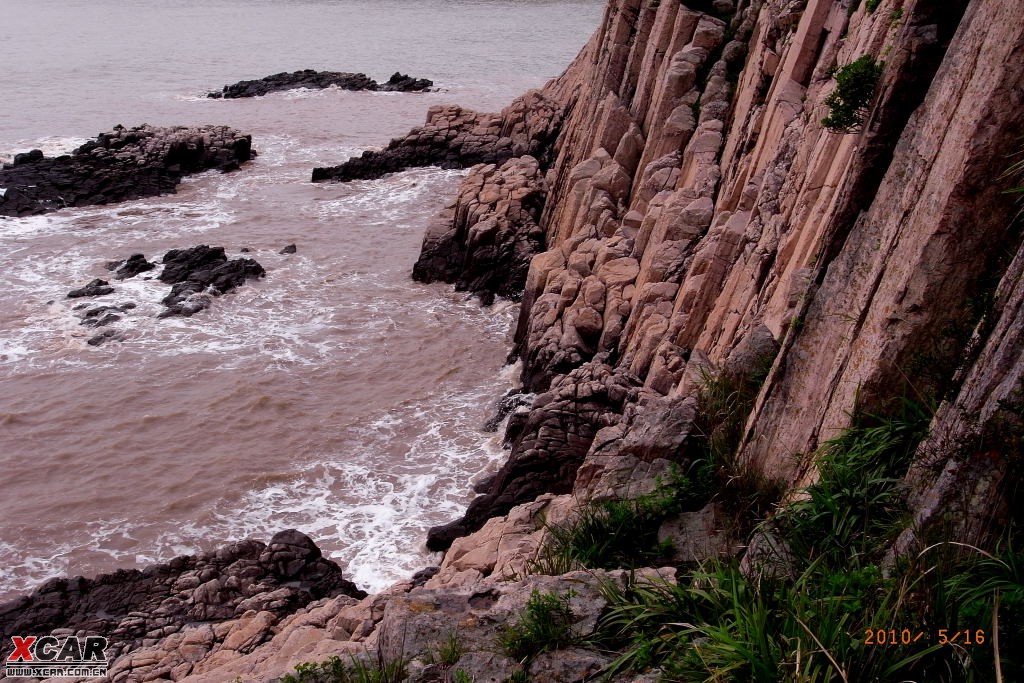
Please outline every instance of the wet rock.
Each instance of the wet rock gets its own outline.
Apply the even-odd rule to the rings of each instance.
[[[119,341],[123,339],[115,330],[107,330],[100,333],[87,340],[88,345],[97,347],[103,345],[105,342],[113,340]]]
[[[189,279],[194,272],[212,268],[227,261],[224,247],[210,247],[206,245],[200,245],[189,249],[167,251],[163,258],[164,269],[159,277],[160,281],[170,284],[182,282]]]
[[[440,567],[436,566],[431,566],[418,571],[413,575],[412,580],[414,586],[417,587],[421,586],[435,576],[440,571]]]
[[[383,151],[368,150],[338,166],[314,168],[312,182],[344,182],[356,179],[370,179],[410,168],[435,165],[444,168],[465,168],[480,164],[502,164],[513,157],[532,156],[545,168],[550,162],[553,152],[553,144],[561,127],[564,111],[563,105],[539,91],[529,91],[500,113],[480,113],[450,104],[429,109],[426,125],[413,129],[406,137],[392,140]]]
[[[69,291],[66,298],[78,298],[90,296],[102,296],[110,294],[115,291],[113,287],[109,286],[109,282],[96,278],[83,287]]]
[[[524,392],[522,389],[511,389],[498,402],[495,413],[484,425],[483,431],[488,432],[495,432],[504,420],[512,413],[520,409],[529,407],[536,395]]]
[[[108,269],[112,270],[116,270],[114,277],[118,280],[122,280],[131,278],[143,272],[147,272],[156,268],[156,264],[147,261],[144,255],[140,253],[131,255],[126,261],[116,263],[113,269],[108,263]]]
[[[164,300],[168,308],[159,314],[157,318],[164,318],[176,316],[183,317],[189,317],[207,308],[213,303],[211,297],[200,295],[190,295],[175,298],[172,303],[167,303],[167,299]]]
[[[284,72],[253,80],[244,80],[224,87],[221,91],[208,93],[207,97],[217,99],[231,99],[261,96],[269,93],[303,88],[314,89],[323,89],[331,87],[352,91],[369,90],[411,92],[428,90],[433,84],[432,80],[418,79],[398,73],[394,74],[387,83],[381,85],[363,73],[354,73],[311,70],[307,69],[293,72]]]
[[[637,378],[614,370],[605,363],[592,362],[555,381],[550,391],[535,398],[525,423],[514,440],[509,458],[496,475],[486,492],[473,500],[462,518],[448,524],[431,528],[428,532],[427,547],[432,550],[446,549],[456,538],[477,531],[492,517],[506,514],[516,505],[530,501],[544,493],[562,494],[572,491],[578,469],[600,429],[619,423],[626,404],[636,400],[640,384]]]
[[[297,247],[294,243],[286,246],[279,251],[279,254],[284,255],[291,254],[295,254],[297,251]]]
[[[395,72],[386,83],[379,85],[377,89],[380,91],[401,92],[420,92],[428,90],[433,86],[433,81],[426,79],[417,79],[410,76]]]
[[[240,286],[249,279],[257,279],[266,275],[263,267],[253,259],[241,258],[228,261],[224,248],[201,245],[192,248],[167,252],[163,259],[164,269],[160,276],[161,281],[173,284],[171,291],[162,301],[169,308],[158,317],[180,316],[188,317],[208,307],[212,302],[211,296],[222,295]]]
[[[0,196],[0,216],[22,216],[39,214],[63,208],[103,204],[172,193],[183,176],[232,164],[244,163],[252,157],[251,137],[227,127],[157,127],[145,125],[132,128],[118,126],[86,143],[70,154],[52,158],[43,156],[39,150],[17,155],[14,163],[0,167],[0,187],[7,189]]]

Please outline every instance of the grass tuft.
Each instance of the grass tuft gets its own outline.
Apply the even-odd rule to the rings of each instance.
[[[509,657],[520,662],[525,662],[542,653],[563,648],[573,643],[573,626],[575,618],[569,604],[571,593],[562,595],[541,592],[534,590],[527,602],[524,612],[515,623],[505,626],[498,638],[498,645]]]
[[[387,659],[378,653],[375,659],[363,659],[350,657],[348,663],[336,655],[323,662],[298,664],[295,668],[295,673],[286,675],[280,679],[280,683],[400,683],[408,679],[408,659]]]

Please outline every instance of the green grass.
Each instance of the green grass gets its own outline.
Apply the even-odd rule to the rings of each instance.
[[[854,132],[860,129],[869,110],[876,89],[884,68],[884,62],[877,62],[871,55],[863,55],[853,62],[840,68],[835,72],[836,88],[825,98],[825,104],[829,107],[830,115],[821,121],[822,125],[831,131],[845,133]]]
[[[606,500],[584,505],[563,523],[547,525],[545,542],[531,568],[533,573],[556,575],[584,568],[597,569],[638,568],[655,565],[672,554],[671,541],[658,541],[658,530],[663,522],[675,515],[700,509],[713,495],[715,488],[710,463],[703,460],[693,463],[685,473],[679,467],[674,467],[668,481],[662,481],[651,494],[627,500]]]
[[[448,635],[444,642],[438,647],[438,658],[441,664],[445,667],[450,667],[456,664],[464,654],[464,649],[456,631],[451,631]]]
[[[322,662],[298,664],[295,668],[295,673],[286,675],[280,679],[280,683],[400,683],[408,679],[408,659],[387,659],[379,654],[373,659],[363,659],[352,657],[347,662],[338,656],[334,656]]]
[[[783,533],[794,553],[811,561],[822,556],[830,566],[860,566],[877,562],[887,546],[903,527],[905,513],[900,479],[906,471],[917,445],[927,432],[930,412],[909,401],[902,401],[898,407],[898,414],[889,417],[863,416],[838,437],[826,443],[817,458],[818,482],[806,489],[804,498],[787,506],[772,523]]]
[[[539,654],[563,648],[573,643],[574,639],[573,628],[575,618],[570,607],[571,593],[563,594],[545,593],[534,590],[527,602],[524,611],[515,623],[506,625],[499,635],[498,644],[501,650],[509,657],[520,662],[527,662]]]
[[[658,542],[658,530],[663,522],[682,513],[696,511],[713,500],[719,500],[736,515],[738,531],[745,530],[751,520],[780,495],[777,488],[740,471],[735,460],[735,453],[741,441],[747,417],[771,364],[771,358],[763,358],[748,374],[704,373],[697,399],[697,410],[690,438],[681,457],[686,465],[676,465],[667,481],[662,481],[653,493],[633,499],[601,501],[584,505],[566,522],[548,525],[545,542],[530,568],[533,573],[556,575],[583,568],[601,569],[636,568],[657,565],[672,554],[671,542]]]
[[[671,545],[657,541],[657,532],[660,525],[672,512],[672,500],[653,495],[625,501],[612,500],[584,505],[565,523],[548,525],[545,543],[531,569],[535,573],[556,575],[584,568],[602,568],[606,569],[647,566],[671,554]]]
[[[636,582],[623,589],[610,582],[602,587],[610,606],[599,626],[598,645],[621,654],[605,673],[659,669],[664,681],[847,682],[904,680],[946,682],[991,680],[998,660],[1005,680],[1024,680],[1015,661],[1024,643],[1024,555],[1009,548],[997,554],[959,553],[949,561],[938,556],[936,549],[882,571],[885,552],[904,523],[901,478],[927,425],[928,412],[905,402],[893,416],[862,418],[823,448],[819,456],[820,480],[805,491],[806,497],[783,510],[768,526],[786,539],[793,552],[792,575],[745,577],[734,560],[716,560],[683,575],[678,582]],[[970,647],[937,644],[939,629],[984,631],[1006,644],[999,658],[994,642]],[[879,630],[928,634],[915,644],[894,646],[867,644],[867,633]]]

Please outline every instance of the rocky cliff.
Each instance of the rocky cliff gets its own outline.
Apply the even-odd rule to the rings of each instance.
[[[429,229],[415,277],[449,281],[488,300],[497,295],[522,298],[512,358],[520,362],[525,404],[508,422],[509,459],[459,520],[430,532],[429,546],[447,550],[440,568],[357,603],[350,597],[325,600],[265,628],[229,657],[181,668],[175,643],[159,642],[118,665],[116,680],[272,680],[300,662],[372,651],[412,658],[416,680],[451,680],[456,667],[471,679],[504,681],[521,669],[538,680],[575,682],[604,669],[627,680],[656,665],[669,673],[694,662],[658,658],[658,643],[680,623],[663,623],[642,649],[608,639],[608,609],[637,580],[575,555],[560,565],[550,549],[585,522],[607,518],[619,500],[663,542],[653,554],[617,555],[611,566],[673,565],[661,575],[668,581],[695,561],[742,556],[742,575],[765,580],[800,573],[799,541],[817,538],[810,519],[819,496],[850,470],[884,473],[869,481],[875,498],[854,499],[846,508],[870,516],[881,491],[900,503],[884,510],[891,524],[860,550],[832,539],[841,550],[835,571],[894,572],[937,540],[993,548],[1001,531],[1013,528],[1022,434],[1024,259],[1011,189],[1024,130],[1024,12],[1018,0],[609,0],[601,26],[565,74],[494,115],[450,107],[432,109],[425,125],[385,148],[313,174],[317,182],[371,177],[421,164],[471,168],[454,202]],[[520,657],[495,645],[537,607],[538,595],[562,595],[577,626],[569,649]],[[798,680],[875,680],[856,658],[825,647],[824,625],[797,620],[814,640],[794,667],[828,654],[830,672]],[[909,453],[881,464],[870,457],[843,471],[838,453],[879,434],[881,424],[895,440],[870,453]],[[685,633],[707,667],[715,631],[697,626]],[[440,656],[447,632],[465,634],[457,657]],[[894,429],[909,403],[923,419],[914,429]],[[696,584],[702,600],[730,574]],[[808,551],[827,564],[826,540]],[[621,652],[632,653],[632,669],[612,662]],[[755,680],[746,660],[736,680]]]

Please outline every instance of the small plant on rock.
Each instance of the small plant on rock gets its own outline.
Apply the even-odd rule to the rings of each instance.
[[[560,649],[571,644],[573,640],[572,626],[575,618],[569,604],[571,593],[560,595],[553,593],[545,593],[534,590],[526,604],[525,611],[514,624],[505,627],[499,636],[498,643],[501,649],[511,658],[521,662],[526,661],[544,652]]]
[[[364,659],[350,657],[348,663],[336,655],[320,663],[309,662],[296,665],[295,673],[286,675],[280,679],[280,683],[400,683],[408,679],[408,659],[389,659],[378,653],[374,659]]]
[[[856,131],[861,127],[867,114],[885,63],[876,61],[871,55],[864,55],[853,62],[835,71],[836,88],[825,100],[825,104],[830,108],[830,115],[821,121],[822,125],[835,132],[847,133]]]

